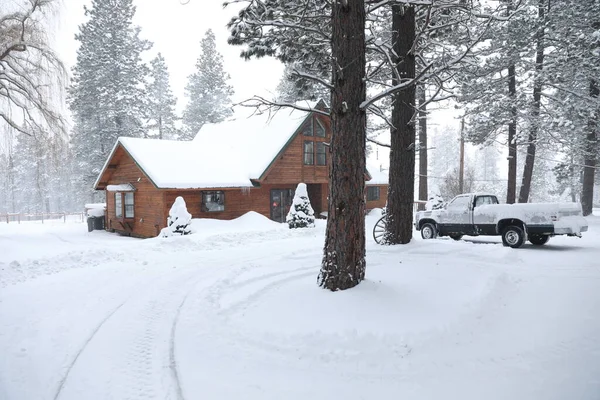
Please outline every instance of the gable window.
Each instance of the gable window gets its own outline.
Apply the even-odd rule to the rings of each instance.
[[[115,216],[118,218],[124,218],[128,219],[130,218],[134,218],[134,192],[115,192]]]
[[[317,142],[316,151],[316,161],[317,165],[326,165],[326,147],[324,142]]]
[[[375,201],[380,199],[380,187],[378,186],[368,186],[367,189],[367,201]]]
[[[312,119],[308,121],[307,121],[302,128],[303,135],[306,136],[313,136],[313,132]]]
[[[224,191],[202,191],[202,203],[201,208],[203,212],[219,212],[225,210],[225,198]]]
[[[321,121],[317,118],[315,118],[315,135],[318,137],[325,137],[326,135],[326,131],[324,126]]]
[[[304,144],[304,151],[303,156],[304,164],[307,165],[314,165],[314,142],[312,141],[305,141]]]

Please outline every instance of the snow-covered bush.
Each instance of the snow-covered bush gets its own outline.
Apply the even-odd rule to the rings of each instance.
[[[298,228],[315,227],[315,222],[314,211],[311,205],[307,192],[306,184],[302,183],[299,183],[296,189],[292,205],[286,219],[290,229]]]
[[[161,231],[161,237],[167,237],[175,235],[186,235],[191,233],[190,227],[192,216],[187,210],[185,201],[182,196],[178,196],[172,206],[169,212],[169,216],[167,220],[167,227]]]
[[[440,195],[436,194],[436,195],[431,196],[428,200],[424,208],[428,211],[434,210],[443,209],[445,205],[445,201],[443,199]]]

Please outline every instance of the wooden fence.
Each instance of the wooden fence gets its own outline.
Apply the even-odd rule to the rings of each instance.
[[[14,213],[0,214],[0,222],[11,223],[18,223],[32,221],[44,223],[46,221],[58,221],[62,220],[63,224],[67,222],[67,220],[71,221],[84,222],[84,212],[80,212],[78,213]]]

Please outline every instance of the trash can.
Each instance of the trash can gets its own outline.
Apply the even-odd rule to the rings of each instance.
[[[94,217],[94,229],[97,230],[104,230],[105,226],[105,219],[102,215],[102,217]]]
[[[96,217],[91,216],[87,218],[88,233],[94,230],[95,222]]]
[[[87,219],[88,228],[88,232],[90,232],[94,230],[103,230],[105,226],[104,223],[104,217],[89,216]]]

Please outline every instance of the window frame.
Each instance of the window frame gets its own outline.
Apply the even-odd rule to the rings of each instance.
[[[322,128],[322,135],[319,134],[320,131],[316,129],[313,129],[313,133],[315,137],[325,138],[327,133],[325,125],[321,122],[319,118],[314,118],[315,124],[319,126],[318,127]]]
[[[116,218],[121,219],[124,217],[123,202],[122,192],[115,192],[115,214]]]
[[[207,191],[201,191],[201,212],[213,213],[224,212],[226,209],[226,204],[225,191],[221,190],[211,190]],[[218,201],[217,204],[223,207],[221,209],[214,209],[212,210],[207,207],[206,196],[213,195],[218,193],[221,197],[220,204]],[[213,203],[215,202],[210,202]]]
[[[315,164],[315,148],[314,141],[310,141],[306,140],[303,143],[303,164],[305,165],[314,166]],[[307,156],[310,155],[310,163],[307,162]],[[310,151],[307,151],[307,145],[310,144]]]
[[[303,136],[312,137],[314,137],[314,130],[312,118],[308,121],[302,126],[302,132]]]
[[[326,142],[317,142],[316,148],[315,151],[316,164],[314,165],[321,166],[326,166],[327,164],[327,147],[325,143]],[[319,156],[322,155],[323,157],[322,163],[320,163],[320,159]],[[321,148],[322,152],[319,151],[319,148]]]
[[[116,191],[114,199],[115,199],[115,215],[116,219],[123,220],[133,220],[135,217],[135,195],[134,191]],[[131,195],[131,204],[128,203],[126,199],[128,196],[126,195]],[[127,211],[127,206],[131,206],[131,216]]]
[[[381,199],[381,190],[380,186],[367,186],[366,200],[369,201],[377,201]],[[376,190],[376,197],[375,199],[373,195],[372,197],[373,192],[371,191]]]

